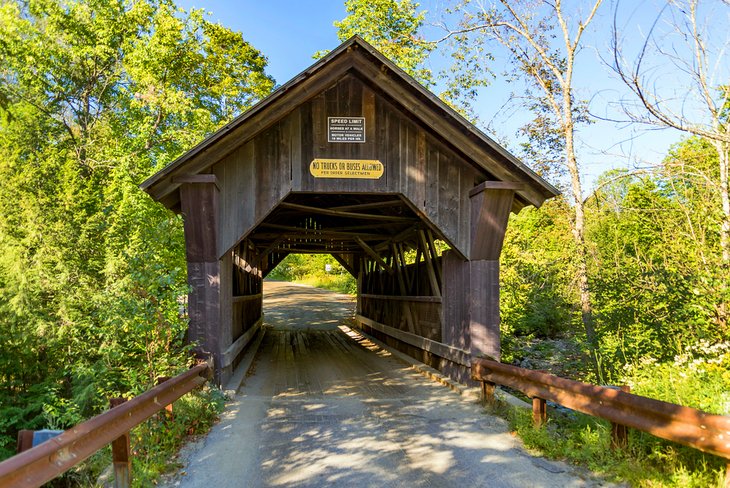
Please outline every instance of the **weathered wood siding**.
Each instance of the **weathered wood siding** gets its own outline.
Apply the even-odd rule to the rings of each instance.
[[[406,196],[416,211],[433,223],[462,255],[468,256],[470,237],[469,219],[470,215],[469,192],[477,183],[487,179],[488,175],[469,164],[426,126],[417,124],[392,102],[352,74],[348,74],[329,88],[305,101],[295,110],[251,140],[242,142],[238,149],[212,167],[221,184],[220,251],[221,255],[239,242],[289,191],[327,193],[401,193]],[[385,174],[378,180],[317,178],[310,175],[309,166],[314,158],[373,160],[382,161]],[[329,117],[365,116],[366,143],[328,143],[327,138],[327,119]]]
[[[442,343],[468,351],[470,347],[469,323],[470,319],[469,311],[470,283],[470,267],[469,262],[462,259],[449,250],[442,255],[443,273],[443,290],[442,305],[443,311],[442,334]]]

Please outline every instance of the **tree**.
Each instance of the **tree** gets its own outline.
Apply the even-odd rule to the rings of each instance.
[[[137,392],[189,361],[182,343],[186,325],[177,300],[187,292],[181,219],[153,202],[137,187],[138,183],[272,90],[273,80],[264,73],[266,59],[237,33],[207,21],[200,11],[183,12],[168,0],[115,1],[29,0],[0,3],[0,325],[0,360],[0,399],[3,421],[0,435],[12,434],[13,429],[45,425],[68,426],[106,406],[107,397]],[[13,441],[11,436],[0,438],[0,450]]]
[[[426,86],[432,85],[433,79],[430,69],[422,67],[424,62],[433,48],[432,44],[425,41],[420,33],[426,13],[418,10],[419,4],[408,0],[346,0],[345,7],[349,15],[340,21],[336,21],[334,25],[338,30],[337,35],[342,42],[357,34],[371,44],[407,73]]]
[[[600,317],[598,330],[602,354],[618,377],[624,364],[637,365],[646,360],[667,362],[699,343],[720,344],[729,338],[727,332],[717,327],[718,304],[723,303],[723,276],[716,251],[719,237],[716,231],[718,193],[702,174],[717,165],[715,149],[706,140],[694,137],[676,144],[662,162],[659,170],[638,175],[614,170],[599,178],[599,187],[587,201],[588,223],[587,236],[593,248],[592,272],[596,311]]]
[[[730,113],[730,72],[723,60],[729,38],[722,17],[730,21],[730,5],[727,1],[671,0],[659,12],[633,62],[627,62],[624,44],[619,32],[618,15],[620,4],[617,4],[613,30],[613,68],[636,98],[624,101],[623,108],[630,120],[639,123],[671,128],[706,139],[716,152],[717,170],[694,169],[703,173],[703,178],[713,183],[719,197],[720,216],[718,223],[720,264],[725,280],[723,295],[727,296],[730,273],[730,124],[728,120]],[[723,329],[728,327],[728,302],[726,298],[719,308],[717,322]]]
[[[461,19],[459,27],[448,32],[444,40],[460,35],[460,48],[467,51],[496,42],[507,50],[516,73],[526,83],[525,106],[535,114],[532,129],[528,127],[527,131],[548,127],[560,136],[553,139],[563,155],[562,162],[569,172],[573,211],[572,230],[575,243],[576,270],[580,300],[582,322],[590,349],[595,353],[596,338],[588,275],[584,201],[579,162],[575,149],[576,125],[585,121],[585,108],[574,96],[574,74],[585,31],[602,4],[602,0],[592,1],[584,17],[581,11],[565,7],[562,1],[526,1],[496,0],[487,4],[474,0],[467,0],[460,7]]]

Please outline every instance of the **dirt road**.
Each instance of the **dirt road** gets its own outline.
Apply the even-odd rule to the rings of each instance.
[[[279,486],[294,487],[579,487],[596,485],[573,474],[565,465],[529,456],[508,432],[504,420],[485,415],[479,406],[468,402],[442,385],[432,382],[347,327],[343,319],[352,315],[353,301],[325,291],[268,281],[265,288],[266,333],[252,368],[238,394],[208,437],[188,448],[183,456],[185,469],[169,486],[218,488]]]

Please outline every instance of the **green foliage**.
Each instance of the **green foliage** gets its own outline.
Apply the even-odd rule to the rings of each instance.
[[[642,357],[638,362],[625,364],[623,374],[623,382],[631,386],[633,392],[641,395],[695,408],[712,413],[723,415],[730,415],[730,342],[711,343],[705,339],[688,346],[670,361],[661,361],[649,356]]]
[[[587,231],[595,249],[592,272],[602,355],[612,367],[612,374],[619,374],[616,368],[624,364],[637,364],[648,357],[663,364],[690,346],[704,340],[714,344],[728,339],[728,330],[722,326],[720,308],[727,300],[727,278],[723,272],[719,242],[719,199],[712,186],[713,150],[707,143],[697,139],[688,139],[671,150],[659,175],[641,178],[618,174],[608,174],[587,207],[592,224]]]
[[[218,389],[204,389],[184,396],[174,404],[172,415],[162,411],[132,431],[130,442],[133,455],[133,486],[142,488],[155,485],[160,475],[179,467],[174,461],[174,454],[180,449],[187,438],[205,433],[210,429],[224,408],[224,397]]]
[[[201,11],[184,12],[167,0],[101,2],[96,1],[29,0],[3,2],[0,6],[0,281],[0,427],[0,455],[10,454],[18,428],[68,427],[106,408],[108,397],[137,394],[155,383],[158,376],[174,374],[187,366],[190,359],[183,341],[186,325],[180,300],[187,293],[181,219],[152,201],[136,185],[271,90],[274,81],[263,72],[267,60],[237,33],[206,20]]]
[[[308,255],[296,254],[290,254],[269,274],[268,279],[291,281],[349,294],[354,294],[358,291],[356,281],[332,256],[323,254]],[[326,271],[329,264],[330,270]]]
[[[611,481],[626,482],[631,486],[642,487],[698,487],[723,487],[725,466],[722,459],[703,454],[693,449],[671,443],[637,431],[629,430],[629,448],[613,450],[610,446],[610,423],[577,413],[568,415],[550,413],[547,426],[539,429],[533,427],[531,410],[516,407],[500,406],[498,411],[510,421],[511,427],[524,442],[526,447],[550,458],[587,467],[593,472]]]
[[[420,32],[425,18],[425,11],[418,11],[419,4],[408,0],[345,0],[345,6],[348,16],[333,24],[338,30],[337,35],[342,42],[357,34],[371,44],[407,73],[426,86],[431,86],[433,76],[430,69],[423,67],[424,62],[433,48],[432,44],[426,42]]]
[[[578,319],[574,314],[577,291],[572,283],[571,252],[574,245],[570,233],[568,215],[569,209],[565,200],[555,199],[546,203],[542,209],[527,208],[518,214],[511,217],[501,257],[501,303],[502,329],[509,341],[520,336],[554,337],[572,329]]]

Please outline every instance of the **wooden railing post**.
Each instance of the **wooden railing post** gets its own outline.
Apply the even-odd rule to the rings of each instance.
[[[495,383],[490,382],[486,381],[481,382],[482,391],[481,389],[482,395],[482,401],[485,406],[490,406],[494,405],[495,401],[495,390],[496,386]]]
[[[611,422],[611,449],[622,449],[628,447],[628,431],[626,426],[624,425],[613,422]],[[626,385],[623,385],[618,388],[623,392],[630,393],[630,386]]]
[[[27,450],[33,447],[33,441],[34,431],[32,430],[23,429],[18,432],[16,452],[19,453]]]
[[[547,423],[547,419],[546,400],[538,397],[533,397],[532,401],[533,419],[534,426],[537,428],[540,428]]]
[[[167,412],[166,416],[171,417],[173,413],[173,405],[172,403],[165,406],[165,411]],[[156,384],[159,385],[163,384],[163,383],[172,378],[169,376],[160,376],[162,377],[158,377]]]
[[[129,488],[131,485],[131,468],[130,445],[130,439],[129,432],[127,432],[112,442],[112,452],[114,472],[114,488]],[[123,398],[111,398],[109,407],[114,408],[127,401]]]

